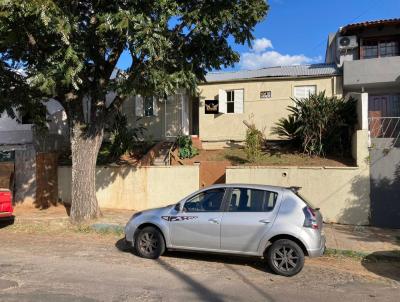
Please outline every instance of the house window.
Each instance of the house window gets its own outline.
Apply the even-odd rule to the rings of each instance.
[[[219,92],[219,113],[235,113],[235,114],[239,113],[239,114],[243,113],[244,99],[244,89],[226,90],[220,89]]]
[[[143,97],[139,95],[135,96],[135,113],[137,117],[144,117],[142,116],[148,117],[157,116],[158,109],[157,104],[157,98],[152,96],[148,96],[144,97]]]
[[[361,59],[365,59],[383,57],[397,56],[400,55],[399,38],[388,38],[384,39],[368,39],[362,40],[361,51]]]
[[[149,117],[154,115],[154,103],[153,98],[152,96],[148,96],[144,98],[144,116]]]
[[[227,91],[227,113],[234,113],[235,111],[235,97],[234,92],[232,89],[231,91]]]
[[[308,86],[298,86],[294,87],[294,98],[298,99],[302,99],[307,98],[311,95],[316,93],[316,86],[314,85],[310,85]]]
[[[378,56],[378,41],[365,41],[364,43],[363,41],[362,52],[362,58],[364,59],[373,58],[377,58]]]
[[[379,53],[380,57],[395,56],[399,55],[399,41],[392,41],[388,40],[390,41],[384,41],[380,42],[379,47]]]

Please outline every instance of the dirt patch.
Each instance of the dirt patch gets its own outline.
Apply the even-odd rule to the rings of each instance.
[[[354,160],[350,158],[332,157],[334,156],[322,157],[315,156],[311,157],[298,152],[287,150],[265,150],[259,160],[255,162],[251,162],[247,160],[246,154],[243,148],[224,148],[226,149],[214,150],[200,150],[198,155],[190,159],[179,160],[181,163],[176,160],[172,163],[175,165],[183,164],[187,165],[191,165],[196,162],[217,161],[227,162],[231,165],[241,165],[284,166],[331,166],[335,167],[354,166]],[[175,151],[176,159],[178,153]]]
[[[18,287],[18,282],[10,280],[2,279],[0,279],[0,291],[9,289],[13,288]]]
[[[16,207],[14,211],[15,219],[15,223],[13,227],[18,228],[16,227],[27,229],[36,225],[39,229],[52,227],[49,230],[50,232],[53,227],[55,232],[64,228],[70,226],[69,214],[69,207],[65,207],[64,205],[60,205],[41,210],[31,206],[20,205]],[[131,210],[112,209],[102,208],[102,216],[97,219],[90,222],[90,224],[97,223],[108,223],[125,225],[135,211]]]

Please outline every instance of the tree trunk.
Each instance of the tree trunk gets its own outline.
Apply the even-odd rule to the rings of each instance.
[[[101,214],[96,196],[96,185],[95,181],[96,175],[96,163],[97,157],[103,138],[103,130],[102,128],[91,131],[87,131],[83,129],[83,125],[78,122],[74,122],[72,126],[71,137],[72,167],[72,202],[70,214],[70,217],[73,222],[82,222],[99,217]]]

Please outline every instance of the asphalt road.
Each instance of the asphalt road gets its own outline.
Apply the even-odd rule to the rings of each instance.
[[[269,272],[262,261],[223,256],[205,255],[173,252],[167,254],[156,261],[141,259],[128,252],[116,236],[76,233],[54,234],[17,232],[0,229],[0,302],[77,301],[81,302],[102,301],[325,301],[400,301],[400,263],[388,263],[367,267],[355,260],[328,258],[307,260],[305,267],[299,275],[291,278],[280,277]]]

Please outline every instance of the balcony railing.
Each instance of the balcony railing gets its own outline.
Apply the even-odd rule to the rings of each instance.
[[[400,117],[368,117],[370,136],[372,140],[376,143],[374,147],[381,148],[385,148],[400,147]]]

